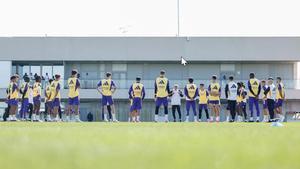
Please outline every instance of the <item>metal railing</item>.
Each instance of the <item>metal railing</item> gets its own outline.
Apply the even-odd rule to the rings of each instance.
[[[99,83],[99,80],[80,80],[82,90],[83,89],[93,89],[97,88],[97,84]],[[115,85],[120,89],[129,89],[133,82],[135,82],[135,80],[114,80]],[[285,86],[286,89],[300,89],[300,80],[284,80],[283,82]],[[171,89],[174,86],[172,85],[178,84],[179,86],[179,88],[185,88],[183,87],[187,84],[187,80],[175,80],[171,79],[169,80]],[[155,80],[142,80],[141,83],[143,83],[145,88],[148,89],[154,89],[154,86]],[[193,82],[199,86],[200,83],[203,83],[207,88],[211,81],[206,79],[207,80],[196,80]],[[225,80],[224,80],[219,81],[219,82],[222,88],[225,88],[226,84],[229,81]],[[246,86],[248,80],[236,80],[236,82],[243,82]],[[63,81],[64,87],[65,88],[67,88],[67,81],[65,80]]]
[[[100,80],[87,80],[81,79],[80,81],[82,90],[83,89],[96,89],[98,84]],[[120,89],[129,89],[132,84],[136,80],[114,80],[115,85]],[[286,89],[300,89],[300,79],[298,80],[283,80]],[[187,80],[179,80],[169,79],[171,89],[173,85],[178,84],[181,89],[187,84]],[[143,83],[145,88],[148,89],[154,89],[154,85],[155,81],[154,79],[150,80],[142,80],[141,83]],[[194,83],[198,85],[198,87],[200,83],[203,83],[207,88],[210,83],[210,80],[204,79],[206,80],[194,80]],[[218,81],[221,85],[222,89],[226,87],[225,86],[227,82],[227,80],[220,80]],[[66,89],[68,88],[67,81],[68,80],[61,80],[61,85]],[[238,82],[242,81],[246,86],[248,80],[236,80],[234,81]],[[43,81],[42,84],[42,88],[44,88],[47,84],[47,82]],[[19,84],[23,83],[22,79],[21,81],[20,79]],[[30,83],[33,84],[33,82]]]

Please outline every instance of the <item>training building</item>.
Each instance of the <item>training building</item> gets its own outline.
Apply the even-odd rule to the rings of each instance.
[[[56,73],[62,74],[62,84],[66,87],[62,91],[62,99],[64,105],[67,97],[66,81],[70,75],[72,69],[75,68],[79,71],[82,88],[80,92],[81,103],[80,107],[81,117],[84,121],[88,112],[92,112],[98,121],[100,117],[100,95],[96,90],[97,84],[104,76],[106,71],[112,72],[114,81],[118,88],[114,96],[118,120],[127,121],[129,107],[128,90],[137,75],[141,77],[146,89],[146,99],[143,105],[142,116],[142,121],[151,121],[154,116],[154,82],[161,69],[166,70],[166,76],[170,79],[171,88],[176,82],[182,90],[189,77],[193,77],[198,85],[201,81],[207,86],[212,75],[217,75],[222,86],[224,96],[224,87],[229,75],[234,75],[235,79],[246,81],[250,72],[255,72],[258,79],[265,79],[270,76],[274,77],[281,76],[286,87],[286,101],[284,105],[284,111],[294,111],[299,110],[300,94],[299,72],[300,50],[300,38],[293,37],[173,37],[0,37],[0,98],[3,103],[6,97],[5,89],[8,85],[10,75],[17,73],[22,77],[25,73],[34,75],[35,74],[52,77]],[[187,59],[188,63],[185,67],[180,64],[180,57]],[[222,108],[224,113],[225,106],[223,103]],[[184,111],[184,99],[182,107]]]

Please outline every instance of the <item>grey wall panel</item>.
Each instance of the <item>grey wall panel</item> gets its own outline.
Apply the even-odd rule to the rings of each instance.
[[[257,78],[261,79],[265,79],[265,78],[269,77],[269,65],[267,64],[242,64],[241,78],[244,79],[249,79],[249,74],[250,72],[254,72],[255,73]]]
[[[0,37],[0,60],[30,60],[77,61],[75,60],[90,61],[178,61],[180,56],[184,56],[191,61],[300,61],[300,37],[267,37],[261,38],[257,37],[245,37],[241,38],[233,37],[193,37],[188,39],[183,37],[178,38],[176,37],[72,37],[15,37],[11,38],[7,37]]]
[[[170,79],[182,79],[183,77],[183,71],[184,67],[178,64],[148,64],[146,68],[145,66],[144,72],[147,72],[146,76],[143,78],[148,79],[154,79],[159,76],[159,74],[161,70],[165,70],[166,72],[166,76]]]
[[[145,77],[143,77],[144,65],[142,64],[128,64],[127,67],[127,79],[134,79],[137,77],[135,76],[139,76],[143,78]]]
[[[180,56],[184,55],[183,51],[184,44],[183,46],[184,40],[185,39],[179,38],[181,39],[175,38],[128,38],[129,43],[125,43],[128,49],[128,56],[124,59],[135,60],[151,60],[149,61],[156,60],[179,60]]]
[[[283,78],[284,79],[293,79],[294,70],[293,69],[294,64],[280,63],[282,64],[270,64],[269,67],[269,75],[275,78],[275,77],[279,76]]]
[[[82,79],[88,79],[90,80],[97,79],[98,68],[99,64],[95,63],[97,64],[81,64],[80,67],[81,75]]]
[[[194,77],[196,79],[201,79],[205,80],[210,79],[212,75],[215,75],[219,76],[220,72],[220,64],[192,64],[187,66],[189,70],[189,76]]]

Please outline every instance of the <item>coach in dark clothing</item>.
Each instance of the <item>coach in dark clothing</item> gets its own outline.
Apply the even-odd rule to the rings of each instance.
[[[92,122],[93,120],[93,115],[90,111],[87,116],[87,118],[88,122]]]

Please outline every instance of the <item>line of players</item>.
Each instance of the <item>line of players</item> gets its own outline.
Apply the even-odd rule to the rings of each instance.
[[[229,81],[225,88],[225,95],[228,101],[227,109],[231,115],[231,119],[227,115],[227,121],[232,122],[235,120],[236,113],[236,107],[238,116],[237,121],[248,121],[246,110],[246,105],[247,101],[246,96],[248,95],[249,108],[250,112],[250,116],[249,121],[254,123],[253,113],[254,115],[254,106],[256,110],[256,122],[260,122],[260,118],[259,97],[262,92],[263,116],[263,122],[272,122],[277,120],[284,121],[284,117],[282,113],[283,100],[285,99],[285,95],[284,86],[281,77],[276,77],[276,85],[274,84],[274,80],[271,76],[266,80],[262,80],[261,82],[255,78],[255,73],[250,73],[248,83],[247,81],[248,92],[246,91],[245,86],[242,82],[235,83],[232,75],[229,77]],[[237,85],[237,90],[235,89]]]
[[[240,121],[248,121],[253,122],[254,106],[256,109],[256,122],[260,121],[259,97],[262,90],[262,96],[264,117],[263,121],[268,122],[276,120],[276,115],[281,121],[285,120],[282,114],[282,104],[285,97],[284,87],[280,77],[276,78],[276,86],[273,82],[273,78],[269,77],[266,84],[265,80],[260,81],[256,79],[254,73],[250,73],[247,86],[249,91],[247,93],[245,85],[241,82],[236,83],[233,76],[230,76],[228,83],[225,88],[225,96],[228,101],[227,110],[230,112],[231,118],[227,114],[227,121],[232,122],[236,120]],[[217,76],[213,75],[209,87],[205,89],[204,84],[200,84],[199,89],[196,85],[193,78],[189,78],[184,90],[184,94],[186,97],[186,121],[188,121],[189,113],[191,107],[194,115],[194,121],[201,120],[202,110],[205,110],[208,121],[220,121],[220,105],[221,87],[217,80]],[[33,86],[29,86],[29,78],[25,78],[20,90],[18,87],[17,82],[19,78],[18,75],[13,75],[8,88],[7,102],[9,106],[9,121],[17,121],[16,114],[18,108],[19,92],[22,94],[22,103],[20,113],[21,120],[25,120],[28,111],[29,99],[29,91],[33,89],[33,101],[34,109],[31,121],[40,121],[39,117],[41,101],[41,77],[37,77]],[[176,84],[172,92],[170,89],[169,81],[165,76],[165,72],[163,69],[156,79],[154,84],[155,112],[154,122],[158,121],[159,107],[164,106],[165,121],[168,122],[168,97],[175,98],[179,95],[184,96]],[[116,86],[111,78],[113,74],[106,72],[106,78],[101,80],[98,84],[97,90],[102,96],[102,111],[104,114],[104,121],[109,121],[111,115],[112,122],[117,122],[115,109],[112,96],[116,90]],[[49,80],[50,83],[45,87],[45,107],[47,114],[47,121],[60,121],[58,114],[60,106],[60,75],[56,74],[54,80]],[[144,86],[141,82],[141,78],[137,77],[135,82],[131,85],[128,93],[131,104],[130,109],[130,121],[136,122],[140,121],[140,114],[142,107],[142,102],[146,95]],[[69,93],[68,96],[68,105],[66,113],[66,121],[70,121],[70,115],[74,111],[76,121],[80,122],[79,115],[79,93],[80,83],[77,77],[78,71],[72,69],[71,76],[68,80]],[[179,112],[179,121],[182,121],[180,109],[180,105],[172,105],[172,110],[174,121],[176,121],[175,110]],[[248,119],[246,111],[247,95],[249,99],[250,118]],[[199,97],[199,118],[197,118],[196,105],[196,101]],[[211,108],[211,114],[208,113],[208,108]],[[236,119],[236,113],[239,117]]]
[[[7,91],[7,102],[9,109],[9,114],[8,121],[18,121],[16,116],[18,108],[18,103],[21,99],[21,108],[19,112],[19,117],[21,121],[27,120],[41,122],[40,116],[41,98],[42,92],[41,81],[41,77],[39,76],[36,77],[33,86],[30,86],[30,79],[27,77],[24,78],[24,82],[19,89],[18,84],[19,76],[17,75],[11,76],[9,85]],[[61,121],[61,120],[58,114],[60,108],[61,98],[61,94],[60,75],[56,74],[54,80],[50,79],[44,91],[45,99],[45,112],[47,116],[45,120],[48,121]],[[79,93],[80,83],[77,77],[77,70],[72,70],[71,76],[68,80],[69,93],[68,94],[68,106],[66,112],[66,117],[65,121],[70,121],[70,117],[71,113],[74,113],[75,117],[74,121],[81,122],[79,115]],[[31,103],[32,102],[33,106],[33,110],[32,114],[30,118],[28,117],[28,113]],[[21,94],[21,98],[19,98],[19,94]]]
[[[271,122],[277,120],[283,121],[284,117],[282,114],[282,105],[285,97],[284,86],[280,77],[277,77],[275,86],[272,76],[266,80],[262,80],[261,82],[255,78],[255,73],[250,73],[247,85],[249,91],[247,92],[246,87],[243,82],[235,82],[233,76],[230,76],[228,83],[225,88],[225,96],[228,101],[227,110],[231,113],[227,117],[227,121],[231,122],[238,121],[260,122],[259,96],[262,92],[262,97],[264,117],[263,122]],[[194,121],[200,121],[202,114],[202,110],[205,110],[206,115],[209,122],[220,121],[220,105],[221,87],[217,80],[217,76],[212,76],[211,82],[207,89],[205,89],[204,84],[200,84],[199,89],[196,85],[193,78],[189,78],[184,90],[184,94],[186,98],[186,117],[185,121],[188,121],[189,113],[190,109],[192,109],[194,116]],[[180,107],[180,97],[184,96],[176,84],[171,92],[170,88],[169,81],[165,76],[165,71],[162,70],[156,79],[154,85],[155,111],[154,121],[157,122],[159,118],[159,107],[164,106],[164,121],[168,122],[168,97],[171,97],[171,102],[177,102],[177,104],[172,104],[173,119],[176,121],[175,110],[177,110],[179,115],[179,121],[182,121]],[[140,77],[136,77],[136,82],[133,83],[128,92],[130,101],[130,121],[136,122],[140,122],[140,114],[142,107],[142,101],[144,100],[146,93]],[[104,121],[108,121],[108,114],[112,113],[112,121],[116,121],[115,114],[115,109],[113,103],[112,95],[115,91],[116,87],[114,83],[111,79],[111,73],[107,73],[105,78],[98,85],[98,90],[101,95],[102,93],[102,108],[106,107],[108,113],[104,113]],[[250,118],[248,118],[246,110],[247,98],[247,94],[249,99]],[[199,99],[199,118],[197,118],[196,105],[196,100]],[[256,120],[254,120],[254,106],[256,109]],[[211,108],[211,115],[209,115],[208,108]],[[236,120],[236,113],[238,117]]]

